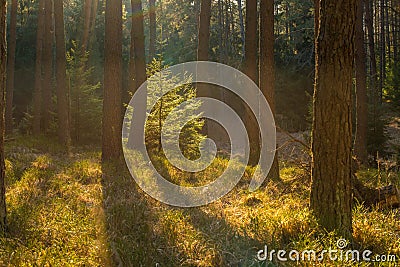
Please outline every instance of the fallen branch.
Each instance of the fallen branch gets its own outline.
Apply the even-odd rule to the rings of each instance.
[[[276,125],[276,128],[281,132],[285,134],[294,142],[300,143],[303,146],[310,151],[311,150],[310,146],[309,146],[301,140],[300,140],[296,138],[288,132],[285,130]],[[280,148],[283,147],[282,145]]]

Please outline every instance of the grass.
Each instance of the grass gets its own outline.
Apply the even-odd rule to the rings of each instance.
[[[305,171],[295,166],[286,166],[281,170],[282,184],[268,183],[260,190],[250,193],[247,188],[252,169],[248,167],[241,183],[226,196],[209,205],[196,208],[175,208],[159,203],[141,191],[130,176],[123,163],[117,162],[101,165],[99,150],[93,147],[75,148],[67,155],[60,147],[50,140],[19,137],[6,145],[7,162],[7,197],[9,230],[0,239],[0,266],[293,266],[297,263],[272,262],[268,264],[257,259],[257,252],[267,245],[269,249],[301,250],[336,248],[336,241],[340,238],[333,233],[325,233],[319,229],[308,209],[309,177]],[[391,254],[400,256],[400,211],[389,211],[367,210],[358,204],[353,211],[354,247],[363,250],[368,249],[377,254]],[[380,185],[399,180],[395,174],[363,169],[358,176],[371,185]],[[393,262],[369,264],[363,263],[326,261],[321,263],[315,262],[299,262],[299,266],[397,266]],[[211,175],[226,168],[226,160],[221,159],[214,162],[211,170],[196,176],[195,184],[201,184],[212,179]],[[192,182],[171,166],[159,166],[173,181],[182,175],[181,183],[188,184]]]

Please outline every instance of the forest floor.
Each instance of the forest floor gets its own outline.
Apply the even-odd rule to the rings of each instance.
[[[75,147],[67,156],[58,145],[47,138],[35,139],[23,136],[7,142],[6,149],[8,222],[9,226],[8,232],[0,238],[0,266],[9,266],[294,266],[296,262],[267,264],[257,261],[257,252],[267,245],[269,250],[317,250],[335,248],[339,237],[332,233],[321,234],[308,209],[310,182],[308,170],[303,165],[290,162],[281,163],[282,182],[270,182],[261,189],[252,193],[247,190],[252,169],[248,168],[241,182],[227,195],[214,203],[197,208],[175,208],[159,203],[140,190],[127,171],[124,163],[112,163],[101,166],[100,149],[91,147]],[[362,251],[368,249],[379,255],[396,255],[400,260],[400,210],[368,210],[356,204],[353,211],[354,247]],[[400,174],[370,169],[358,172],[358,177],[371,186],[381,186],[395,181],[400,186]],[[324,262],[300,262],[300,266],[371,266],[366,263],[344,262],[333,262],[328,260]],[[396,266],[397,262],[385,262],[373,266]],[[222,171],[228,162],[221,159],[217,164]]]

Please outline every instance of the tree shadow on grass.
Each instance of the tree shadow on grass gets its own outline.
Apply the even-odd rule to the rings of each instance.
[[[264,246],[259,241],[247,235],[238,229],[232,227],[222,216],[218,217],[214,215],[206,213],[202,208],[193,208],[185,210],[185,214],[189,216],[191,224],[199,231],[203,233],[217,248],[220,254],[222,266],[258,266],[258,263],[256,259],[257,251],[261,249]]]
[[[104,204],[103,204],[105,214],[109,248],[112,255],[113,263],[116,266],[175,266],[172,259],[165,255],[173,255],[172,251],[166,252],[168,245],[163,243],[164,239],[159,236],[155,230],[158,220],[158,215],[156,209],[159,204],[141,191],[129,173],[124,163],[120,162],[108,163],[102,164],[102,180]],[[159,251],[161,247],[164,251]]]

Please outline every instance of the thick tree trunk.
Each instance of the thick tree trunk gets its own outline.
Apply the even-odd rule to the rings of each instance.
[[[366,55],[364,43],[363,15],[364,13],[364,0],[359,0],[358,4],[356,24],[355,41],[355,57],[356,79],[356,132],[354,150],[355,155],[359,164],[364,165],[368,164],[367,144],[368,116],[368,110],[366,80],[367,73],[366,72]]]
[[[33,100],[34,112],[33,131],[34,135],[39,135],[41,132],[42,103],[42,83],[43,79],[42,74],[42,59],[43,45],[44,29],[45,7],[45,0],[39,0],[39,7],[37,28],[36,47],[35,72],[34,98]]]
[[[56,71],[57,93],[57,100],[58,122],[58,134],[59,142],[64,145],[68,148],[70,141],[69,113],[69,106],[68,95],[66,71],[66,52],[65,41],[63,1],[54,1],[55,21],[56,47]]]
[[[52,49],[54,37],[52,14],[53,10],[53,0],[45,0],[45,26],[43,50],[43,55],[42,62],[44,71],[43,82],[43,92],[42,96],[43,102],[42,101],[43,119],[43,128],[45,133],[49,130],[51,118],[52,106],[52,91],[53,83],[52,79],[53,71],[53,56]]]
[[[5,112],[6,78],[6,70],[7,52],[6,29],[6,0],[0,0],[0,230],[3,231],[6,229],[7,223],[6,216],[5,187],[5,179],[4,146],[5,124]]]
[[[211,0],[201,0],[200,14],[199,19],[198,41],[197,56],[197,60],[200,61],[207,61],[208,59],[209,40],[210,34],[210,29],[211,7]]]
[[[260,88],[267,100],[273,113],[275,114],[275,73],[274,50],[274,0],[261,0],[260,5],[260,61],[259,80],[259,84]],[[278,156],[276,153],[275,156],[274,161],[268,176],[271,180],[280,180],[279,169]]]
[[[131,72],[130,77],[134,78],[130,82],[130,91],[134,94],[138,88],[146,81],[146,63],[145,52],[144,29],[143,14],[141,0],[132,0],[131,2],[132,14],[138,14],[132,17],[131,42],[130,68]],[[139,123],[130,128],[130,133],[128,142],[128,146],[132,149],[144,143],[144,139],[138,137],[144,132],[145,122]],[[137,122],[137,118],[144,118],[146,113],[146,98],[139,100],[134,107],[135,110],[133,116],[134,116],[133,120]]]
[[[352,233],[352,174],[351,163],[352,133],[351,110],[352,102],[351,98],[354,55],[354,36],[357,0],[347,0],[339,2],[335,0],[321,0],[320,5],[320,24],[316,47],[316,73],[314,97],[312,140],[312,184],[310,200],[310,207],[320,225],[328,231],[335,231],[345,238],[351,239]]]
[[[150,27],[150,31],[149,50],[149,55],[151,61],[155,56],[156,54],[156,4],[155,6],[156,2],[155,0],[149,0],[149,13]]]
[[[122,5],[121,1],[115,0],[106,0],[105,25],[105,49],[104,76],[103,111],[102,158],[104,160],[118,159],[121,155],[122,151],[121,136],[122,123],[121,116],[121,95],[122,81]]]
[[[211,14],[211,0],[201,0],[200,9],[200,13],[198,23],[198,35],[197,58],[198,61],[208,61],[209,53],[210,24]],[[205,84],[196,84],[196,90],[197,96],[202,97],[212,97],[212,90],[210,90],[210,86]],[[210,123],[206,119],[203,129],[203,133],[207,135],[211,134],[211,127]]]
[[[257,57],[257,0],[246,0],[246,14],[245,18],[246,22],[245,27],[245,58],[244,71],[246,75],[250,78],[258,85]],[[245,110],[244,119],[245,124],[248,132],[250,144],[250,152],[249,163],[253,165],[258,163],[259,153],[259,132],[258,127],[253,127],[258,124],[255,119],[254,115],[247,105],[246,105],[244,109]],[[256,98],[257,96],[251,96]]]
[[[7,80],[6,103],[6,133],[8,134],[12,133],[13,127],[13,116],[12,112],[13,106],[14,77],[15,69],[15,60],[16,38],[16,30],[17,8],[17,0],[12,0],[11,4],[10,23],[8,52],[7,71]]]

